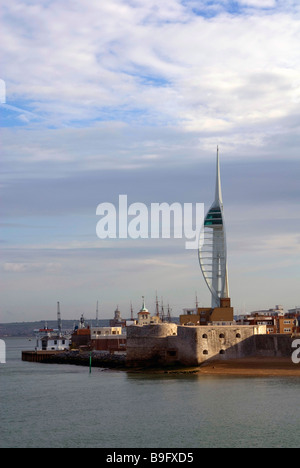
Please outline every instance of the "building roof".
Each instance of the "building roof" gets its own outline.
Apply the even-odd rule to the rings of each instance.
[[[44,340],[50,341],[57,340],[67,340],[70,339],[63,336],[55,335],[50,336],[46,335],[39,339]]]
[[[145,304],[145,299],[143,296],[143,304],[142,308],[139,313],[140,314],[150,314],[150,313],[146,307]]]
[[[150,312],[146,309],[142,309],[139,313],[138,311],[138,315],[141,314],[146,314],[150,315]]]

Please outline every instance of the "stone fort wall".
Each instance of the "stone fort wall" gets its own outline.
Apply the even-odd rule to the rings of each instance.
[[[165,324],[143,326],[132,326],[127,328],[127,366],[147,366],[178,364],[186,366],[198,366],[207,360],[218,359],[236,359],[251,356],[283,357],[291,355],[291,337],[283,335],[266,335],[266,326],[239,326],[235,325],[227,326],[180,326],[165,323]]]

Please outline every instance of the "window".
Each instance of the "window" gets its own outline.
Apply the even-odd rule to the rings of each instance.
[[[220,340],[221,339],[225,338],[225,336],[222,332],[219,336]]]
[[[207,334],[203,334],[202,337],[203,339],[207,339],[208,338]]]
[[[226,354],[225,353],[225,350],[221,349],[219,354],[222,355]]]
[[[236,336],[236,338],[241,338],[241,334],[239,333],[237,333]]]
[[[208,355],[208,350],[203,350],[203,355]]]

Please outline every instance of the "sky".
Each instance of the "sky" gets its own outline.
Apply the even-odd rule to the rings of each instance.
[[[172,308],[172,314],[177,317],[185,307],[194,307],[196,293],[200,306],[210,305],[210,295],[200,271],[197,251],[185,249],[183,239],[99,239],[96,234],[97,206],[102,203],[118,204],[119,195],[127,194],[129,203],[204,203],[207,212],[214,198],[216,148],[219,144],[228,252],[230,294],[236,314],[283,305],[286,311],[300,304],[299,280],[300,266],[299,154],[300,132],[300,3],[293,0],[113,0],[106,2],[97,0],[12,0],[1,7],[1,36],[0,109],[1,113],[0,204],[0,274],[1,280],[0,323],[52,319],[56,318],[56,303],[60,300],[62,318],[94,317],[98,300],[100,318],[111,318],[118,304],[124,318],[130,316],[130,301],[137,314],[145,296],[147,308],[154,313],[156,295]]]

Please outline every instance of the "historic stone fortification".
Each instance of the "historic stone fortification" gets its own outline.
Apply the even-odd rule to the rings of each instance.
[[[144,326],[132,326],[127,328],[127,366],[137,366],[179,364],[186,366],[198,366],[210,359],[236,359],[251,356],[283,357],[291,355],[291,338],[283,335],[266,335],[266,326],[238,326],[234,325],[222,326],[178,326],[174,324],[160,324]]]

